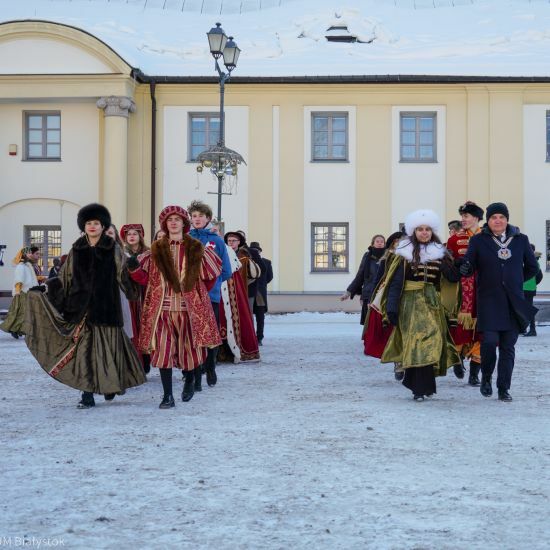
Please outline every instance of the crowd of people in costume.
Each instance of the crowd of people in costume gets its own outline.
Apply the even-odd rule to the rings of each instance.
[[[36,247],[23,247],[15,259],[14,297],[7,316],[0,328],[16,338],[23,336],[29,349],[43,369],[55,379],[82,392],[77,408],[88,409],[96,405],[94,395],[102,395],[108,401],[145,382],[152,366],[159,369],[164,394],[158,408],[167,409],[174,407],[172,372],[174,368],[183,372],[182,402],[187,402],[202,389],[202,377],[204,373],[209,387],[217,384],[216,363],[221,360],[236,362],[259,362],[267,307],[267,285],[273,277],[271,262],[262,256],[259,242],[247,243],[244,231],[231,231],[222,236],[219,224],[213,221],[210,206],[195,200],[187,209],[177,205],[164,207],[159,216],[160,229],[150,247],[145,244],[143,227],[140,223],[123,225],[119,231],[112,223],[109,211],[101,204],[89,204],[79,211],[77,221],[81,234],[67,254],[54,263],[49,277],[41,276],[38,266],[41,251]]]
[[[14,260],[16,266],[12,305],[1,328],[16,338],[24,335],[27,346],[44,370],[53,378],[82,392],[79,408],[93,408],[96,394],[108,401],[145,382],[152,366],[159,369],[163,392],[160,409],[174,408],[173,368],[183,371],[182,402],[188,402],[202,387],[203,373],[209,387],[217,384],[216,364],[220,362],[259,362],[267,307],[267,286],[273,277],[271,262],[263,257],[259,242],[248,244],[243,230],[223,232],[207,204],[194,200],[187,209],[177,205],[166,206],[159,215],[159,230],[149,248],[145,243],[142,224],[125,224],[118,232],[106,207],[90,203],[79,211],[77,221],[81,234],[68,253],[55,262],[48,277],[41,276],[38,266],[41,251],[36,247],[23,247]],[[439,238],[440,220],[432,210],[417,210],[407,216],[403,229],[388,236],[374,235],[357,273],[341,299],[361,298],[364,353],[393,365],[394,374],[419,402],[437,393],[436,379],[452,368],[457,378],[464,378],[469,361],[468,385],[479,386],[482,396],[492,396],[492,377],[496,366],[498,399],[509,402],[517,336],[536,336],[533,296],[542,277],[536,254],[526,235],[509,223],[509,211],[504,203],[491,203],[485,211],[471,200],[459,207],[460,220],[449,222],[449,237],[445,245]]]
[[[508,207],[502,203],[491,203],[485,211],[473,202],[469,201],[458,208],[461,219],[448,223],[450,237],[444,245],[439,238],[440,220],[434,211],[420,210],[410,213],[405,222],[403,232],[394,233],[386,240],[380,235],[375,235],[361,262],[357,275],[340,299],[346,299],[361,295],[364,350],[365,354],[393,364],[395,378],[412,392],[414,400],[421,401],[436,394],[436,377],[446,375],[449,367],[460,380],[466,375],[465,361],[469,362],[468,385],[479,386],[482,396],[489,397],[493,394],[492,377],[496,366],[498,399],[502,401],[511,401],[510,389],[515,357],[515,345],[519,335],[536,336],[534,296],[542,275],[535,249],[517,227],[510,224]],[[487,222],[481,226],[485,214]]]

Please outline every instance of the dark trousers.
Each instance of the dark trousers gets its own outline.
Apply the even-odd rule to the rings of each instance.
[[[258,341],[264,339],[264,330],[265,318],[266,306],[261,306],[255,305],[254,310],[256,321],[256,333]]]
[[[515,344],[517,341],[519,333],[517,329],[505,331],[484,331],[481,346],[481,370],[483,375],[487,377],[493,374],[497,361],[496,352],[497,345],[499,349],[499,353],[497,369],[498,374],[497,379],[497,388],[502,391],[510,389],[515,357]]]
[[[204,364],[205,370],[211,370],[215,368],[217,355],[218,351],[218,347],[213,348],[209,348],[207,352],[207,358]],[[219,329],[220,324],[219,319],[219,303],[211,303],[213,309],[217,324]]]
[[[536,296],[536,291],[531,291],[525,290],[524,292],[524,296],[527,303],[531,306],[533,306],[534,297]],[[534,332],[536,332],[535,318],[536,312],[532,317],[530,321],[529,331]]]

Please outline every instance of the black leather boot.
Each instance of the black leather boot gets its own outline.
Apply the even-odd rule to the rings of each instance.
[[[143,366],[145,374],[149,374],[151,366],[150,367],[151,356],[148,354],[143,354],[142,356]]]
[[[91,408],[95,406],[95,401],[92,392],[83,392],[82,394],[81,401],[78,403],[77,408],[80,409],[87,409]]]
[[[217,375],[215,370],[215,366],[207,366],[205,370],[206,372],[206,378],[208,386],[212,387],[216,385],[217,381]]]
[[[167,409],[175,407],[175,403],[172,395],[171,394],[169,395],[165,395],[162,400],[159,406],[159,409]]]
[[[195,380],[194,371],[185,371],[185,381],[183,389],[181,396],[183,402],[187,402],[191,400],[194,394],[194,388]]]
[[[468,384],[472,386],[479,386],[480,384],[479,376],[480,370],[481,365],[477,362],[472,360],[470,362],[470,368],[469,373]]]
[[[513,400],[511,395],[509,394],[508,390],[498,390],[498,399],[501,401],[507,402],[511,402]]]
[[[202,368],[198,367],[194,369],[194,391],[197,392],[201,392],[202,390],[202,374],[201,369]]]
[[[482,375],[481,383],[480,387],[480,391],[483,396],[488,397],[492,396],[493,391],[492,389],[491,376],[487,376],[483,374]]]
[[[455,375],[458,379],[463,379],[465,374],[465,370],[462,360],[460,364],[453,365],[453,371]]]

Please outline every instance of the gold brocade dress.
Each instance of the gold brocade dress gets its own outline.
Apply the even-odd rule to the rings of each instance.
[[[86,316],[78,323],[68,322],[50,302],[45,294],[32,291],[28,293],[25,323],[26,343],[29,349],[39,364],[51,377],[68,386],[81,391],[102,394],[120,393],[131,387],[143,384],[146,378],[135,348],[121,326],[107,326],[90,323]],[[73,250],[59,273],[60,282],[66,293],[72,282],[73,276]],[[124,286],[122,258],[118,251],[115,255],[117,285]]]
[[[414,266],[410,261],[399,255],[395,255],[388,270],[387,291],[382,301],[383,316],[387,319],[387,311],[398,311],[398,323],[388,341],[381,358],[382,363],[394,362],[399,364],[398,370],[405,370],[404,385],[413,391],[415,395],[430,395],[435,392],[435,376],[445,376],[448,368],[461,362],[450,334],[444,308],[441,302],[440,292],[442,276],[455,283],[459,278],[459,274],[452,264],[444,259],[435,259]]]

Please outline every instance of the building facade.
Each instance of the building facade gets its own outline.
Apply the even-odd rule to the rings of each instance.
[[[520,227],[543,254],[544,271],[549,261],[550,215],[546,191],[550,176],[550,79],[448,78],[349,78],[233,78],[226,88],[226,144],[246,158],[222,206],[226,229],[244,229],[249,239],[261,242],[265,257],[272,258],[275,276],[271,288],[275,309],[338,309],[335,295],[347,288],[373,235],[395,232],[409,210],[432,207],[445,220],[456,219],[458,206],[469,199],[484,206],[495,200],[509,204],[512,222]],[[115,223],[142,222],[150,236],[157,213],[168,203],[187,204],[198,197],[216,207],[216,182],[208,173],[197,174],[196,153],[215,140],[219,129],[219,88],[213,78],[154,78],[127,64],[110,46],[82,30],[50,22],[25,21],[0,24],[0,244],[5,245],[4,266],[0,267],[0,290],[10,290],[13,273],[10,261],[22,244],[33,242],[43,245],[46,261],[67,251],[78,235],[75,215],[81,206],[96,200],[108,205]],[[550,280],[544,279],[540,289],[550,291]]]

